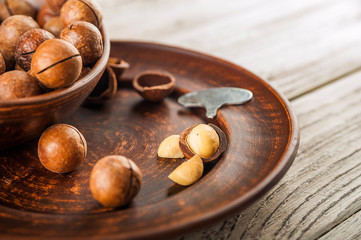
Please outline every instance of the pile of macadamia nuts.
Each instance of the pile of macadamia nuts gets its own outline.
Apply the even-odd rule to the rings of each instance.
[[[88,73],[103,53],[103,42],[100,30],[102,21],[102,14],[98,5],[92,0],[44,0],[44,4],[39,6],[31,5],[43,0],[32,1],[20,0],[0,0],[0,101],[11,100],[39,95],[46,92],[71,86],[78,79]],[[142,181],[141,172],[135,163],[126,157],[118,155],[105,156],[96,163],[89,177],[90,189],[94,198],[106,207],[117,207],[128,203],[138,194]],[[67,173],[76,170],[86,158],[87,152],[87,144],[85,138],[77,128],[67,124],[56,124],[43,131],[38,143],[38,156],[41,164],[50,171],[59,174]]]
[[[83,76],[82,72],[87,72],[103,54],[103,42],[100,30],[102,19],[100,8],[94,0],[46,0],[39,9],[32,5],[32,1],[20,0],[1,0],[0,5],[0,17],[1,21],[0,32],[0,100],[10,100],[34,96],[46,92],[71,86],[76,80]]]

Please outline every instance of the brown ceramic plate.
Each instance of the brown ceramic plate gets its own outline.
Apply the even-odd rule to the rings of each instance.
[[[170,237],[183,234],[222,220],[235,214],[266,192],[284,175],[295,157],[299,141],[299,132],[296,120],[288,102],[263,80],[243,68],[217,58],[183,49],[149,43],[127,42],[113,42],[111,55],[125,59],[131,66],[123,76],[124,83],[120,85],[117,95],[100,108],[90,108],[82,107],[64,122],[74,125],[81,131],[87,140],[89,149],[86,161],[76,170],[69,174],[53,174],[40,165],[36,154],[37,141],[35,140],[19,148],[0,152],[0,239],[47,239],[51,238],[70,239],[126,239]],[[186,92],[208,88],[225,86],[246,88],[253,92],[254,98],[244,105],[223,107],[213,122],[224,130],[229,140],[228,149],[216,163],[206,167],[206,171],[201,180],[189,187],[182,187],[172,183],[166,176],[183,161],[158,159],[156,153],[159,143],[168,135],[177,134],[192,124],[209,122],[204,118],[204,111],[200,109],[190,110],[182,108],[177,102],[177,97]],[[129,205],[116,209],[104,208],[92,198],[88,184],[89,174],[97,159],[110,154],[122,154],[134,160],[143,172],[143,185],[139,194]],[[133,90],[127,82],[140,72],[147,70],[164,70],[173,74],[177,80],[175,93],[159,104],[147,103]]]

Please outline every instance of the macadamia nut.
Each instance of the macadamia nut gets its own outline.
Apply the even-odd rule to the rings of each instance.
[[[168,177],[173,181],[178,184],[183,186],[187,186],[192,184],[199,180],[201,177],[203,173],[204,168],[202,159],[197,155],[195,155],[187,161],[178,166]]]
[[[117,155],[110,156],[107,156],[99,160],[95,165],[91,173],[90,180],[90,187],[93,197],[102,204],[107,207],[116,207],[124,205],[130,202],[138,193],[141,187],[142,181],[142,176],[140,171],[136,164],[131,160],[123,156]]]
[[[208,158],[212,156],[217,150],[219,148],[220,140],[219,142],[219,137],[217,133],[211,126],[204,124],[199,124],[191,130],[191,131],[188,135],[186,140],[188,145],[193,152],[203,158]]]
[[[180,149],[179,144],[179,135],[172,135],[163,140],[159,146],[158,151],[157,153],[159,157],[166,158],[184,158],[184,154],[183,153]]]

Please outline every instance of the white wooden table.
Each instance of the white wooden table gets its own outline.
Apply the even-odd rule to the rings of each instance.
[[[361,233],[361,104],[361,1],[357,0],[256,0],[250,1],[224,0],[97,0],[104,9],[105,23],[112,40],[135,40],[155,42],[174,45],[199,51],[223,58],[246,68],[268,81],[290,100],[297,115],[301,131],[301,142],[297,157],[285,176],[268,194],[234,217],[218,223],[212,227],[184,236],[180,239],[361,239]]]

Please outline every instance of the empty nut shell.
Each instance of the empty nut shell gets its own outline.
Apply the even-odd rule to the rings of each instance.
[[[16,47],[15,54],[15,58],[17,65],[19,65],[23,70],[28,71],[30,70],[32,57],[35,51],[41,43],[49,39],[53,39],[54,35],[47,31],[42,29],[33,29],[24,33],[19,39]]]
[[[124,205],[130,202],[138,193],[141,187],[142,181],[142,176],[140,170],[134,162],[124,156],[116,155],[107,156],[99,160],[95,165],[91,173],[90,180],[90,187],[93,197],[102,204],[107,207],[116,207]]]
[[[117,58],[118,57],[109,57],[108,64],[113,70],[117,79],[119,80],[124,71],[129,68],[129,62],[128,64],[125,60]]]
[[[117,91],[117,80],[114,72],[108,64],[102,76],[97,84],[94,89],[87,98],[86,97],[85,103],[89,105],[100,105],[104,103],[115,95]]]
[[[134,78],[133,82],[133,86],[136,91],[145,99],[152,102],[157,102],[162,100],[166,97],[170,95],[173,91],[175,87],[175,78],[170,73],[154,71],[146,71],[148,72],[143,72],[139,74]]]
[[[203,162],[206,163],[212,162],[216,160],[226,149],[228,144],[227,142],[227,138],[224,132],[218,127],[212,124],[207,124],[210,126],[215,130],[219,137],[219,145],[217,149],[213,155],[207,158],[202,158]],[[189,134],[198,124],[196,124],[186,129],[180,134],[179,143],[180,148],[186,158],[190,158],[194,156],[195,154],[191,149],[188,144],[187,141],[187,137]]]
[[[39,81],[41,84],[50,89],[55,89],[69,86],[78,79],[82,69],[82,61],[79,53],[77,49],[70,43],[60,39],[51,39],[42,43],[37,49],[33,56],[31,64],[31,69],[34,75]]]

